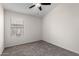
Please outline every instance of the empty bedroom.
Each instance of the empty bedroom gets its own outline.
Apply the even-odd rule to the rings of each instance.
[[[0,3],[0,25],[1,23],[0,28],[0,55],[3,56],[79,56],[79,3]]]

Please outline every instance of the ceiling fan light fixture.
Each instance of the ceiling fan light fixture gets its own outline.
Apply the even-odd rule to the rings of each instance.
[[[42,5],[51,5],[51,3],[33,3],[33,5],[28,8],[32,8],[35,7],[39,8],[40,11],[42,11]]]
[[[37,2],[36,7],[40,7],[41,5],[42,4],[38,3]]]

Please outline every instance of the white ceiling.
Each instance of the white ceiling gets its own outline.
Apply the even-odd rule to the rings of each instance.
[[[31,9],[28,8],[32,5],[34,4],[32,3],[4,3],[2,4],[5,9],[8,10],[17,12],[26,14],[31,15],[38,16],[39,17],[43,17],[49,12],[57,5],[55,4],[52,3],[51,5],[45,5],[47,6],[43,5],[42,8],[44,10],[41,11],[37,8],[35,7]]]

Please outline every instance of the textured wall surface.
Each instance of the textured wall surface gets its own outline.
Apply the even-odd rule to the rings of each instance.
[[[44,25],[43,30],[43,39],[48,42],[56,45],[64,48],[75,52],[78,53],[79,53],[79,4],[60,4],[56,7],[47,15],[46,16],[43,21],[43,27]]]
[[[41,22],[42,24],[41,20],[42,21],[40,18],[32,16],[25,15],[18,13],[10,11],[5,10],[5,47],[9,47],[12,46],[26,43],[36,41],[41,39],[41,30],[42,32],[41,27]],[[22,37],[12,37],[11,34],[10,23],[10,19],[11,19],[13,18],[11,17],[16,17],[12,19],[17,20],[16,19],[16,18],[19,19],[23,19],[24,21],[24,33]]]
[[[2,54],[4,47],[4,12],[2,6],[0,4],[0,56]]]

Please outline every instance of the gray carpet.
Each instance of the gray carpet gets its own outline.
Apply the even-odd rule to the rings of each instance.
[[[4,50],[2,56],[79,56],[79,54],[74,53],[70,51],[64,49],[56,46],[48,43],[44,41],[36,41],[38,42],[29,43],[15,46],[6,48]]]

